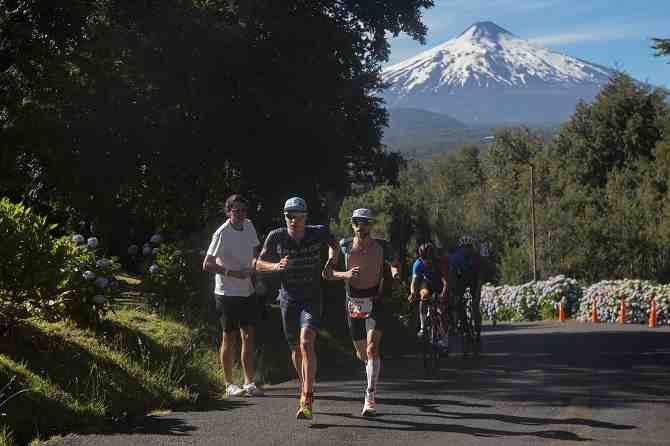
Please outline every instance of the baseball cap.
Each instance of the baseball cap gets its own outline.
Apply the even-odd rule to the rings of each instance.
[[[292,212],[307,212],[307,207],[306,203],[302,198],[298,197],[292,197],[285,202],[284,209],[285,212],[291,211]]]
[[[358,219],[373,220],[372,211],[369,209],[364,208],[360,208],[353,211],[351,219]]]

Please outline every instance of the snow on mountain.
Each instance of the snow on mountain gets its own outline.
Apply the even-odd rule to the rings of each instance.
[[[466,122],[548,122],[565,119],[572,113],[578,100],[591,100],[614,72],[610,69],[536,46],[491,22],[478,22],[471,26],[458,37],[383,70],[382,77],[389,86],[383,94],[389,107],[414,107],[448,114]]]

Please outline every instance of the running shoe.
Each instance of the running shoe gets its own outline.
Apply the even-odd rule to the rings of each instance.
[[[424,329],[420,329],[417,334],[417,337],[422,338],[424,335]]]
[[[255,397],[262,396],[264,395],[261,389],[258,388],[255,384],[256,383],[249,383],[251,384],[246,384],[243,386],[243,390],[245,394],[245,396],[251,397]]]
[[[301,396],[299,407],[296,414],[296,418],[299,420],[311,420],[313,417],[312,405],[313,401],[312,397]]]
[[[376,407],[374,399],[374,397],[368,396],[366,396],[363,408],[361,414],[364,417],[372,417],[377,415]]]
[[[236,384],[228,384],[226,387],[226,396],[240,396],[245,394],[245,390],[241,387]]]

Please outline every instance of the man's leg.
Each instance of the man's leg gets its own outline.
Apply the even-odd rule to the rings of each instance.
[[[367,361],[366,365],[367,385],[365,396],[365,400],[362,415],[367,416],[371,416],[376,415],[375,401],[376,397],[377,385],[381,368],[380,347],[382,336],[382,330],[372,329],[368,331],[367,344]]]
[[[301,375],[303,378],[303,386],[302,391],[304,395],[311,398],[314,388],[314,384],[317,368],[317,361],[315,348],[316,330],[309,326],[306,326],[301,329],[300,341],[301,371],[302,371]]]
[[[241,363],[244,375],[244,382],[246,386],[254,382],[255,364],[255,326],[248,326],[240,328],[241,342]]]
[[[301,394],[303,385],[302,366],[302,357],[299,346],[300,324],[300,312],[296,305],[292,304],[281,304],[280,309],[281,307],[282,324],[285,337],[290,350],[290,358],[296,372],[298,383],[299,394]]]
[[[419,336],[423,336],[426,322],[428,305],[425,301],[427,301],[430,295],[430,291],[426,288],[421,288],[419,293],[420,297],[419,312],[420,325],[420,329]]]
[[[242,388],[233,383],[233,362],[235,347],[239,340],[239,320],[238,309],[234,300],[224,298],[224,296],[215,295],[216,310],[219,317],[219,321],[222,331],[222,339],[219,354],[219,362],[224,374],[224,380],[226,387],[226,394],[229,396],[240,396],[243,392]]]
[[[475,333],[475,339],[478,343],[480,339],[482,317],[481,313],[480,304],[480,294],[476,292],[471,293],[472,299],[472,306],[474,323]]]
[[[235,347],[239,338],[239,333],[237,330],[223,331],[222,341],[220,351],[220,362],[223,368],[225,385],[233,384],[233,376],[232,372]]]

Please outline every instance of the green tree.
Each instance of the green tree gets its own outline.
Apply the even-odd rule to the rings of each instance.
[[[404,32],[422,42],[427,28],[421,23],[421,10],[433,5],[429,0],[366,2],[289,1],[284,3],[172,0],[163,2],[76,2],[50,7],[41,2],[8,2],[0,11],[2,42],[0,93],[1,168],[4,179],[0,193],[81,218],[99,220],[98,226],[121,227],[140,222],[147,226],[198,228],[215,216],[220,217],[219,203],[230,192],[243,190],[260,204],[257,219],[264,226],[276,217],[276,205],[289,195],[302,194],[310,201],[315,219],[327,209],[320,204],[328,193],[341,198],[353,184],[396,179],[400,158],[384,151],[379,139],[387,115],[375,93],[381,86],[379,72],[388,55],[387,36]]]

